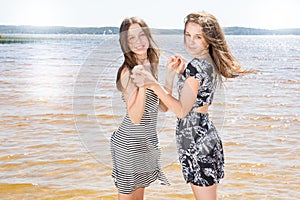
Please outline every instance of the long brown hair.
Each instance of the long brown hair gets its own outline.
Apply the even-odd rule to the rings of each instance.
[[[191,22],[199,24],[202,30],[203,36],[209,46],[209,51],[210,55],[217,66],[219,72],[223,77],[228,78],[234,78],[240,75],[249,73],[251,71],[243,70],[241,65],[234,56],[231,52],[227,43],[223,32],[220,26],[216,17],[209,13],[203,12],[196,12],[190,14],[186,16],[185,21],[185,25],[184,32],[185,34],[187,23]]]
[[[129,68],[127,69],[132,70],[134,66],[138,65],[137,60],[137,59],[135,55],[131,50],[129,47],[128,42],[128,31],[131,25],[134,24],[138,24],[140,25],[149,41],[149,47],[147,50],[147,59],[149,60],[151,67],[151,71],[153,75],[157,80],[158,76],[158,65],[160,52],[156,44],[153,39],[149,28],[145,21],[139,18],[135,17],[130,17],[132,18],[125,18],[121,24],[119,32],[119,41],[124,57],[124,61],[118,71],[116,81],[117,88],[122,92],[123,88],[120,82],[121,73],[124,68]]]

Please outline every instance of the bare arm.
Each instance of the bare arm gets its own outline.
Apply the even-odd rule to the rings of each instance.
[[[180,98],[178,99],[174,98],[171,94],[169,94],[167,90],[166,90],[158,83],[153,84],[148,87],[153,90],[164,103],[171,111],[175,113],[175,114],[178,118],[182,118],[186,116],[189,113],[193,106],[197,96],[198,90],[200,83],[195,78],[191,77],[187,78],[181,91]]]
[[[146,89],[143,87],[137,88],[130,77],[130,75],[129,70],[126,68],[122,71],[120,80],[123,88],[124,88],[122,92],[126,103],[126,107],[128,115],[133,123],[135,124],[139,124],[143,115],[145,107],[146,93]]]
[[[174,79],[174,75],[175,77],[176,72],[170,68],[167,68],[166,77],[165,83],[163,87],[164,89],[168,94],[172,95],[173,85]],[[160,102],[159,106],[160,110],[164,112],[168,111],[169,108],[167,106],[160,98]]]
[[[190,77],[186,79],[183,87],[181,91],[180,98],[179,100],[173,97],[172,94],[173,82],[176,72],[182,73],[185,65],[185,60],[179,56],[173,56],[168,60],[167,67],[167,73],[165,87],[161,86],[153,77],[150,73],[142,69],[136,68],[136,70],[133,70],[133,76],[132,74],[133,82],[139,87],[146,87],[153,90],[157,95],[162,102],[163,102],[164,106],[173,111],[178,118],[183,118],[189,113],[192,108],[197,97],[198,89],[200,85],[199,81],[197,81],[194,77]]]
[[[200,83],[193,77],[189,77],[186,79],[180,95],[180,99],[178,99],[174,98],[170,92],[162,86],[160,85],[158,81],[154,79],[152,75],[148,72],[144,70],[136,70],[132,76],[133,80],[134,78],[134,83],[140,87],[147,87],[155,92],[159,98],[164,104],[165,106],[175,113],[175,114],[178,118],[182,118],[184,117],[189,113],[193,106],[197,96],[198,90]],[[168,76],[167,80],[172,81],[174,77],[174,75],[173,74]]]

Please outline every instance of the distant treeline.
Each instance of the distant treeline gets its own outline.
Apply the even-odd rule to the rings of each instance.
[[[0,34],[116,34],[119,32],[119,28],[115,27],[98,27],[100,28],[94,27],[73,27],[53,26],[22,26],[4,25],[0,25]]]
[[[0,25],[0,34],[103,34],[119,34],[119,27],[74,27],[52,26],[22,26],[4,25]],[[226,35],[300,35],[300,29],[280,29],[276,30],[260,29],[240,27],[224,27],[223,30]],[[153,34],[182,34],[183,30],[181,29],[152,29]]]

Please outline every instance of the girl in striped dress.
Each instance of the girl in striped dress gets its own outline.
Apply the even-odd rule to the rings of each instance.
[[[154,181],[159,180],[163,184],[169,184],[160,166],[160,152],[156,130],[158,110],[166,111],[165,105],[160,102],[157,96],[152,90],[141,87],[136,87],[131,78],[133,68],[142,68],[150,73],[157,81],[158,73],[159,51],[152,37],[149,28],[145,22],[139,18],[133,17],[124,19],[120,27],[119,40],[124,57],[124,62],[118,71],[116,81],[117,87],[122,93],[123,100],[126,104],[126,115],[118,129],[113,134],[111,138],[111,152],[113,163],[113,170],[112,174],[115,184],[118,189],[118,199],[123,200],[127,199],[142,200],[144,196],[144,188],[148,186]]]

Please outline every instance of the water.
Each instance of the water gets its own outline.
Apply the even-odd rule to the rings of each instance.
[[[111,179],[111,165],[108,141],[111,133],[116,129],[124,113],[124,106],[114,84],[117,68],[122,61],[121,53],[116,36],[88,35],[20,35],[24,37],[38,37],[44,39],[33,42],[5,44],[0,45],[0,156],[0,199],[116,199],[117,192]],[[266,199],[270,200],[289,199],[297,199],[300,195],[300,141],[299,95],[300,83],[300,36],[227,36],[228,42],[235,55],[245,67],[259,70],[259,73],[225,81],[225,89],[220,89],[211,110],[211,116],[220,132],[224,145],[226,167],[224,178],[219,186],[219,199]],[[155,183],[146,189],[146,199],[164,200],[169,199],[176,200],[193,199],[190,187],[184,183],[177,159],[174,134],[175,130],[175,117],[171,112],[160,113],[158,132],[163,152],[163,166],[172,186],[161,186]],[[162,51],[161,64],[165,62],[168,56],[174,53],[179,53],[187,57],[186,51],[182,47],[182,36],[155,36]],[[160,65],[160,78],[163,83],[164,67]]]

